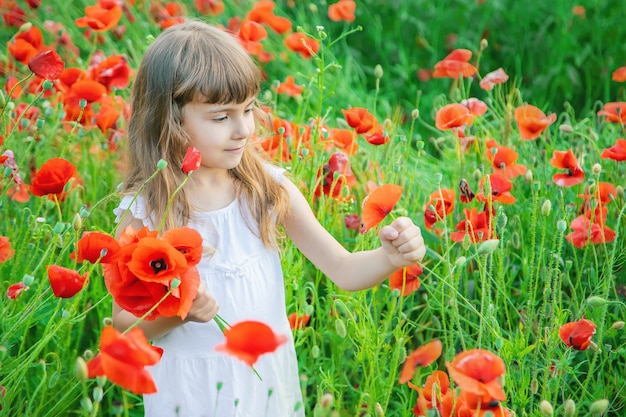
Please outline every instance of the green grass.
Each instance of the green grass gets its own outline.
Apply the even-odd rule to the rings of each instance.
[[[456,209],[437,225],[441,233],[422,229],[428,249],[420,290],[403,298],[386,281],[372,289],[355,293],[342,292],[287,242],[283,254],[288,312],[312,314],[309,326],[294,332],[307,415],[374,416],[377,405],[388,416],[411,416],[418,394],[397,380],[409,352],[435,338],[443,341],[443,357],[415,375],[416,386],[464,349],[485,348],[501,357],[506,365],[504,405],[520,416],[541,416],[540,401],[550,401],[557,415],[562,415],[566,399],[575,401],[578,416],[590,416],[593,402],[608,399],[607,415],[622,416],[626,400],[626,337],[619,323],[625,318],[626,258],[624,179],[626,167],[599,154],[625,135],[623,128],[595,116],[605,102],[624,100],[624,86],[609,79],[613,70],[626,64],[624,5],[614,1],[587,2],[585,19],[573,15],[571,2],[560,0],[544,6],[508,1],[405,2],[364,0],[358,4],[354,23],[329,21],[325,2],[278,3],[275,11],[321,41],[320,54],[309,61],[285,49],[281,35],[270,31],[263,45],[278,58],[262,65],[267,77],[261,98],[280,117],[302,127],[321,117],[324,126],[347,128],[341,109],[367,107],[385,126],[391,141],[376,147],[358,136],[359,150],[349,161],[357,180],[352,189],[341,190],[345,200],[313,197],[318,171],[332,154],[317,139],[304,157],[291,140],[291,161],[282,163],[299,183],[322,224],[351,251],[378,246],[375,230],[364,234],[344,228],[344,215],[360,212],[367,181],[403,185],[403,196],[391,216],[406,214],[422,227],[429,196],[441,187],[457,190]],[[77,265],[68,257],[84,230],[112,231],[123,139],[116,150],[108,149],[108,136],[90,126],[70,126],[55,99],[25,94],[11,101],[3,90],[1,151],[13,149],[23,179],[29,184],[33,170],[52,157],[64,157],[77,164],[81,182],[59,206],[43,197],[31,197],[27,203],[15,203],[3,192],[0,196],[0,235],[8,237],[16,255],[0,265],[0,385],[5,387],[0,416],[141,415],[141,398],[103,381],[81,381],[74,373],[77,357],[90,358],[98,349],[100,331],[110,314],[111,300],[104,287],[101,266]],[[480,179],[491,172],[484,143],[489,137],[514,149],[533,175],[513,179],[514,205],[493,204],[499,244],[493,253],[478,253],[479,244],[454,243],[448,238],[467,207],[481,207],[477,202],[464,205],[458,199],[458,181],[464,177],[476,193]],[[29,22],[39,27],[50,17],[62,23],[80,52],[76,56],[63,47],[57,48],[67,65],[86,69],[93,52],[101,49],[105,55],[124,54],[135,70],[150,38],[161,32],[144,2],[131,9],[137,21],[121,18],[127,32],[119,39],[107,31],[98,44],[73,24],[90,2],[53,2],[32,11],[21,1]],[[620,190],[609,205],[606,224],[618,234],[614,242],[577,248],[565,239],[583,200],[578,196],[599,182],[610,182]],[[488,47],[480,53],[479,75],[503,66],[511,79],[491,92],[480,90],[477,79],[455,84],[449,79],[417,80],[417,69],[430,69],[453,48],[469,48],[477,58],[479,41],[487,33]],[[477,144],[466,153],[459,152],[455,135],[435,128],[435,113],[442,105],[471,97],[483,99],[490,109],[465,132],[477,137]],[[53,263],[89,272],[89,286],[70,300],[56,299],[52,293],[44,268]],[[535,141],[522,141],[511,112],[525,101],[559,118]],[[557,187],[550,178],[557,170],[549,164],[553,151],[572,149],[585,172],[585,181],[571,188]],[[598,325],[593,347],[581,352],[566,347],[557,334],[561,324],[584,317]],[[305,89],[301,97],[278,96],[271,87],[291,74]],[[231,16],[245,16],[253,1],[227,2],[225,14],[207,20],[226,25]],[[20,102],[40,108],[39,123],[20,121],[21,129],[11,129]],[[14,63],[6,47],[2,54],[6,77],[24,78],[30,72],[24,64]],[[25,279],[30,288],[13,301],[6,296],[7,287]],[[12,39],[18,29],[2,26],[2,39]],[[320,403],[325,392],[333,396],[333,406],[325,409]],[[11,169],[4,169],[3,189],[12,186]],[[44,32],[44,44],[54,44],[56,34]],[[128,102],[130,87],[113,93]],[[375,65],[382,66],[382,78],[375,77]],[[602,297],[603,302],[588,303],[590,296]],[[126,123],[121,117],[117,126],[123,134]],[[190,14],[194,14],[193,2],[185,3]],[[569,124],[572,132],[558,127]]]

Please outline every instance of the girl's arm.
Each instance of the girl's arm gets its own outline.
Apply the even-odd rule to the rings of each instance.
[[[189,321],[200,322],[207,322],[214,318],[219,309],[219,305],[217,301],[208,290],[203,282],[201,282],[197,295],[194,300],[186,318],[183,321],[179,316],[171,317],[159,317],[150,321],[143,320],[136,326],[141,328],[149,341],[165,335],[175,328]],[[112,305],[112,318],[114,327],[122,333],[136,322],[139,319],[131,313],[123,309],[113,300]],[[131,216],[127,216],[119,225],[116,239],[125,229],[129,225],[138,230],[144,226],[141,220],[136,219]]]
[[[422,260],[427,251],[419,228],[407,217],[399,217],[389,225],[381,228],[379,235],[381,246],[377,249],[352,253],[347,250],[319,223],[305,198],[296,186],[286,178],[283,184],[290,195],[291,203],[290,213],[284,225],[286,233],[298,249],[319,269],[341,288],[350,291],[362,290],[376,285],[396,270]]]

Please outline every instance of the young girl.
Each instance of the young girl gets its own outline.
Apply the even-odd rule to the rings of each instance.
[[[267,163],[257,154],[251,140],[255,131],[256,108],[255,101],[260,89],[261,71],[234,37],[222,30],[197,21],[188,21],[165,30],[148,48],[136,75],[132,97],[132,113],[128,130],[128,171],[123,190],[125,195],[116,211],[118,219],[127,212],[118,230],[122,231],[126,226],[156,228],[165,214],[164,229],[188,225],[202,234],[206,255],[198,266],[202,283],[186,319],[163,317],[139,324],[148,338],[164,350],[161,361],[150,370],[159,392],[144,396],[145,415],[150,417],[263,416],[304,416],[295,350],[286,312],[282,270],[276,243],[277,227],[281,226],[298,249],[318,268],[342,289],[356,291],[374,286],[398,269],[422,260],[426,249],[419,229],[405,216],[380,229],[381,247],[375,250],[350,253],[321,226],[301,192],[284,174],[284,170]],[[224,342],[223,334],[213,319],[217,311],[230,324],[245,320],[258,320],[267,324],[278,334],[286,334],[290,339],[274,352],[260,357],[255,366],[261,381],[243,361],[215,351],[214,347]],[[189,145],[201,151],[201,166],[175,196],[168,211],[168,201],[185,176],[180,167]],[[113,318],[117,330],[124,330],[138,319],[114,303]],[[132,205],[133,195],[153,172],[160,158],[169,163],[144,189]]]

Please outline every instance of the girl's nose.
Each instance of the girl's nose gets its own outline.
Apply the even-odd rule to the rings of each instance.
[[[245,120],[239,120],[235,125],[235,129],[233,134],[236,139],[245,139],[249,137],[252,132],[252,127],[251,127],[249,122]]]

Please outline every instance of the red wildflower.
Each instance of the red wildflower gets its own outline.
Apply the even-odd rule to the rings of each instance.
[[[609,148],[604,149],[601,154],[601,158],[609,159],[617,161],[626,161],[626,139],[618,138],[616,141],[615,145]]]
[[[309,322],[310,318],[310,316],[305,314],[300,315],[294,312],[289,315],[288,318],[289,323],[292,330],[301,329],[305,327]]]
[[[384,131],[383,125],[376,123],[372,130],[367,132],[363,133],[363,137],[365,138],[367,142],[373,145],[382,145],[389,142],[390,138]]]
[[[98,5],[91,6],[87,6],[84,8],[85,16],[75,19],[75,25],[81,28],[88,27],[95,32],[104,32],[109,30],[117,24],[121,18],[122,14],[122,9],[115,0],[98,0]]]
[[[237,35],[244,48],[252,55],[258,55],[262,50],[263,46],[260,41],[267,38],[268,34],[264,27],[259,23],[249,20],[244,20],[241,24]]]
[[[341,110],[347,122],[350,127],[354,128],[357,133],[364,133],[372,130],[377,123],[375,116],[369,112],[366,108],[354,107],[347,110]]]
[[[460,127],[464,125],[472,125],[474,117],[466,106],[457,103],[453,103],[444,106],[437,111],[436,116],[436,127],[440,130],[447,130]]]
[[[514,116],[520,133],[520,137],[525,140],[533,140],[540,136],[543,131],[549,126],[556,121],[556,114],[551,114],[547,116],[537,107],[530,105],[524,105],[515,109]]]
[[[429,200],[426,204],[424,210],[424,217],[425,225],[428,230],[431,230],[434,224],[453,212],[455,204],[455,194],[454,190],[442,188],[444,189],[436,190],[430,194]]]
[[[252,9],[246,14],[246,19],[254,21],[258,23],[266,24],[272,28],[277,33],[283,34],[291,30],[292,26],[291,21],[284,17],[275,15],[274,13],[275,3],[271,0],[262,0],[254,2]]]
[[[618,123],[623,125],[626,124],[626,102],[609,102],[604,105],[604,109],[597,112],[597,116],[606,116],[606,121],[614,123]]]
[[[567,169],[566,173],[553,174],[552,181],[559,186],[568,187],[578,184],[584,180],[584,173],[571,149],[566,150],[568,151],[561,151],[555,150],[549,163],[556,168],[561,169]]]
[[[317,54],[319,50],[319,44],[317,40],[313,39],[302,33],[295,32],[285,37],[284,42],[288,49],[298,53],[303,57],[308,59]]]
[[[9,238],[4,236],[0,236],[0,263],[3,263],[12,258],[15,252],[11,247],[11,244]]]
[[[85,273],[82,277],[77,271],[56,265],[48,265],[46,268],[48,277],[53,291],[56,297],[63,298],[70,298],[77,294],[81,290],[82,290],[86,283],[87,273]]]
[[[335,152],[330,157],[328,162],[318,172],[318,177],[323,176],[321,181],[317,186],[314,192],[315,198],[319,197],[323,194],[332,198],[340,198],[342,190],[344,186],[350,187],[355,183],[356,179],[351,169],[348,157],[344,152]]]
[[[70,162],[62,158],[53,158],[44,163],[36,173],[31,183],[30,190],[32,194],[36,196],[53,195],[60,197],[70,179],[76,175],[77,171],[76,167]]]
[[[333,128],[328,131],[328,137],[326,146],[324,150],[330,150],[334,147],[338,148],[343,151],[349,156],[353,156],[358,149],[358,144],[356,140],[356,132],[350,129],[345,129]]]
[[[626,81],[626,66],[622,66],[613,71],[612,76],[612,80],[618,82],[622,82]]]
[[[31,58],[28,62],[29,69],[36,75],[47,80],[56,80],[63,71],[65,65],[60,56],[53,50],[47,50],[39,53]]]
[[[575,322],[568,322],[561,326],[559,330],[559,335],[562,341],[568,346],[578,350],[586,350],[591,343],[591,340],[596,331],[596,325],[591,321],[583,318]]]
[[[418,264],[413,264],[409,266],[395,271],[389,278],[389,285],[392,290],[399,289],[402,296],[407,296],[420,288],[420,282],[419,275],[421,275],[423,271],[422,267]]]
[[[513,184],[505,177],[496,173],[483,177],[479,185],[480,192],[477,197],[481,201],[486,202],[490,199],[483,193],[484,184],[487,178],[489,179],[491,192],[491,200],[499,202],[503,204],[511,204],[515,203],[516,199],[510,192]]]
[[[506,370],[505,364],[501,358],[489,351],[480,349],[472,349],[458,354],[451,363],[446,363],[449,375],[460,388],[462,391],[482,397],[482,403],[486,404],[492,401],[504,401],[506,397],[501,385],[501,377],[505,374]]]
[[[24,291],[26,291],[30,288],[23,283],[25,282],[18,282],[18,283],[10,285],[7,289],[7,297],[11,299],[15,299]]]
[[[90,78],[95,81],[103,85],[110,91],[114,88],[119,89],[124,89],[129,86],[131,70],[128,65],[127,58],[123,55],[113,55],[108,57],[107,57],[89,69]]]
[[[471,77],[476,74],[477,68],[468,62],[472,56],[472,51],[465,49],[457,49],[453,51],[442,60],[435,64],[432,76],[435,78],[458,78],[462,77],[466,78]]]
[[[112,261],[120,247],[119,244],[115,238],[107,234],[93,231],[95,232],[84,232],[77,245],[77,251],[70,253],[70,258],[75,260],[77,262],[87,261],[93,263],[108,263]]]
[[[261,355],[273,352],[289,339],[284,335],[276,335],[269,326],[261,322],[255,321],[244,321],[236,324],[229,328],[224,330],[224,334],[226,338],[225,343],[214,347],[216,351],[223,352],[236,357],[252,367]]]
[[[166,241],[170,244],[185,257],[188,265],[193,266],[197,265],[200,261],[203,254],[202,239],[201,235],[194,230],[186,226],[167,230],[162,236],[162,239]]]
[[[440,357],[442,350],[442,344],[440,340],[434,340],[416,349],[411,353],[408,356],[403,365],[399,379],[399,383],[405,383],[409,381],[413,378],[416,367],[424,367],[428,366],[434,362]]]
[[[505,146],[499,146],[494,139],[490,139],[486,141],[486,148],[487,146],[486,154],[487,158],[492,162],[494,173],[502,175],[508,178],[513,178],[522,175],[526,172],[527,168],[525,165],[517,164],[516,163],[518,156],[517,152],[512,149]]]
[[[365,232],[374,227],[384,220],[386,216],[390,213],[399,200],[402,194],[402,187],[394,184],[385,184],[372,191],[363,201],[362,216],[362,222],[363,224],[362,231]]]
[[[200,151],[191,145],[187,150],[182,163],[182,172],[186,174],[194,171],[200,168],[201,162],[202,157]]]
[[[93,378],[97,376],[106,376],[111,382],[136,394],[146,394],[155,393],[157,389],[151,375],[145,366],[154,365],[160,361],[163,352],[161,348],[150,345],[143,332],[139,327],[135,327],[123,335],[111,326],[105,326],[100,336],[100,353],[87,363],[88,377]]]
[[[460,199],[462,203],[469,203],[474,200],[475,194],[471,189],[466,179],[463,178],[459,181]]]
[[[566,240],[572,243],[576,248],[582,248],[590,243],[597,244],[612,242],[615,238],[616,235],[614,231],[607,227],[593,222],[584,215],[576,217],[571,223],[570,226],[573,231],[566,236]]]
[[[486,103],[479,99],[471,97],[473,98],[461,100],[461,104],[465,106],[469,109],[472,116],[477,117],[484,115],[487,111],[487,107]]]
[[[279,94],[285,94],[294,97],[300,95],[304,89],[304,87],[296,84],[293,76],[290,75],[286,77],[285,82],[280,82],[275,91]]]
[[[351,22],[355,20],[356,1],[352,0],[339,0],[338,2],[333,4],[329,6],[328,11],[328,15],[331,20],[336,21],[342,21]]]
[[[488,91],[493,89],[495,85],[505,83],[509,78],[505,71],[501,68],[498,68],[497,70],[490,72],[484,76],[481,80],[479,84],[481,88]]]
[[[195,5],[199,13],[205,15],[207,14],[213,16],[217,16],[223,13],[225,8],[224,4],[222,0],[194,0]]]
[[[426,377],[423,387],[417,387],[409,381],[408,386],[418,392],[418,398],[415,406],[413,412],[415,416],[427,416],[429,409],[436,408],[442,417],[451,417],[450,411],[446,413],[444,402],[445,398],[453,395],[453,392],[449,390],[450,384],[448,376],[444,371],[436,370]]]
[[[492,238],[492,233],[489,213],[485,211],[478,213],[476,207],[469,210],[466,207],[463,211],[466,218],[458,223],[455,228],[457,231],[450,234],[451,239],[456,242],[463,242],[465,235],[469,235],[471,243],[481,242]]]

